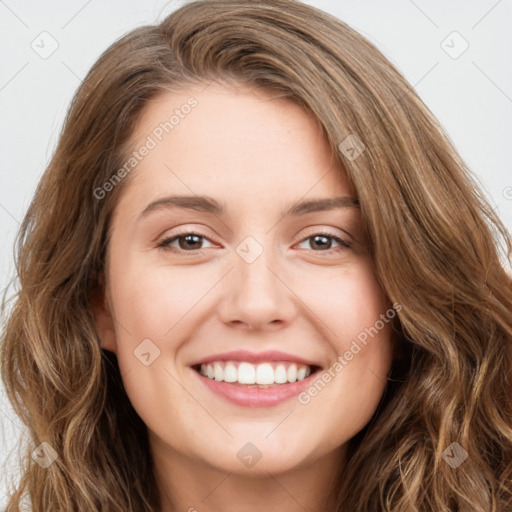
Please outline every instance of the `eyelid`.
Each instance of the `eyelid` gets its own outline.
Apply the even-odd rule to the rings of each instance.
[[[348,236],[351,240],[355,242],[355,240],[351,233],[341,228],[325,228],[315,225],[313,226],[309,226],[305,228],[308,234],[303,235],[299,242],[301,242],[309,236],[322,234],[334,237],[340,237],[345,236],[338,233],[330,231],[336,229]],[[182,228],[177,228],[180,230],[175,233],[171,232],[164,237],[160,236],[158,238],[160,241],[164,239],[172,238],[178,236],[182,236],[186,234],[194,234],[202,237],[207,239],[211,242],[213,242],[209,236],[202,233],[195,228],[191,227],[188,229],[186,225]]]
[[[182,236],[192,234],[203,237],[203,238],[207,239],[213,243],[213,241],[211,237],[203,232],[201,232],[202,228],[196,228],[195,225],[180,225],[180,226],[166,230],[162,235],[160,235],[154,239],[154,243],[159,243],[162,241],[179,236]]]
[[[322,234],[330,236],[336,238],[336,237],[341,238],[346,235],[350,238],[351,243],[355,242],[355,240],[351,233],[343,229],[339,228],[325,228],[316,226],[312,226],[307,228],[306,227],[308,234],[304,236],[301,241],[310,236]],[[332,230],[336,230],[335,229],[342,232],[344,234],[337,233]]]

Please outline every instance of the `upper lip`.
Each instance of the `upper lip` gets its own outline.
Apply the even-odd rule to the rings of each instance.
[[[321,365],[316,362],[299,357],[295,355],[279,351],[274,351],[252,352],[244,350],[238,350],[210,355],[194,362],[189,366],[194,366],[217,361],[243,361],[256,364],[259,363],[273,361],[288,361],[309,366],[320,367]]]

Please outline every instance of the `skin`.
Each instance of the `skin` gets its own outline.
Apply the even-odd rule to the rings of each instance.
[[[305,199],[354,196],[354,192],[334,158],[315,121],[303,109],[286,99],[271,99],[268,93],[240,85],[236,89],[218,84],[165,93],[147,105],[132,137],[133,149],[139,147],[156,126],[194,95],[199,104],[134,169],[113,215],[102,296],[93,308],[103,348],[116,353],[128,398],[148,428],[157,481],[162,494],[162,511],[236,512],[330,510],[336,477],[343,472],[347,442],[368,423],[383,393],[392,360],[392,337],[389,323],[305,406],[296,397],[273,407],[249,408],[229,403],[206,388],[189,365],[200,358],[221,352],[243,349],[255,352],[278,350],[316,361],[326,370],[349,349],[354,339],[390,308],[386,297],[378,284],[366,246],[359,209],[351,207],[287,218],[280,215],[283,209]],[[138,220],[139,215],[151,201],[170,195],[207,195],[226,205],[226,216],[175,208],[161,208]],[[261,245],[263,253],[250,264],[235,251],[248,235]],[[161,352],[147,367],[133,353],[144,339],[148,338]],[[245,467],[236,454],[249,441],[263,454],[255,466]],[[194,230],[202,236],[189,247],[175,239],[170,250],[157,246],[163,239]],[[331,238],[316,245],[314,236],[325,231],[353,245],[348,249]]]

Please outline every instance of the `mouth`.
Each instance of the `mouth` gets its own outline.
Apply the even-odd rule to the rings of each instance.
[[[281,387],[300,382],[320,371],[321,367],[316,365],[302,364],[289,361],[269,361],[256,364],[247,361],[229,360],[225,361],[223,360],[199,364],[191,365],[192,369],[198,373],[203,377],[212,381],[221,382],[235,386],[245,388],[257,388],[261,389]]]
[[[240,407],[270,407],[279,405],[300,395],[313,381],[322,368],[316,361],[304,359],[296,355],[274,350],[257,352],[242,350],[213,354],[192,362],[189,366],[193,375],[196,375],[201,389],[223,400]]]
[[[193,372],[207,391],[224,400],[239,407],[247,407],[256,408],[276,406],[299,396],[313,382],[321,368],[320,366],[303,364],[287,361],[277,361],[254,363],[250,363],[246,361],[228,360],[226,361],[213,361],[197,364],[191,366]]]

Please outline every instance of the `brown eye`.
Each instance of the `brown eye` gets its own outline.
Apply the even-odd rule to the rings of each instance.
[[[211,243],[205,236],[192,232],[183,232],[164,239],[158,245],[159,248],[175,252],[189,252],[200,251],[206,247],[202,246],[205,240]],[[310,245],[310,250],[317,252],[336,252],[351,248],[350,244],[339,237],[326,233],[318,233],[304,239],[301,243],[311,240]],[[338,246],[333,248],[333,240]],[[176,243],[179,245],[172,245]]]
[[[342,239],[336,236],[326,233],[318,233],[304,239],[301,243],[311,240],[310,245],[311,249],[317,252],[325,252],[331,250],[333,240],[341,246],[333,249],[335,251],[339,251],[352,246],[349,243]]]
[[[207,238],[199,234],[191,232],[184,232],[163,240],[158,245],[158,247],[169,250],[174,251],[178,251],[191,252],[203,249],[202,245],[203,241],[208,240]],[[170,245],[177,241],[179,246],[177,247]]]

